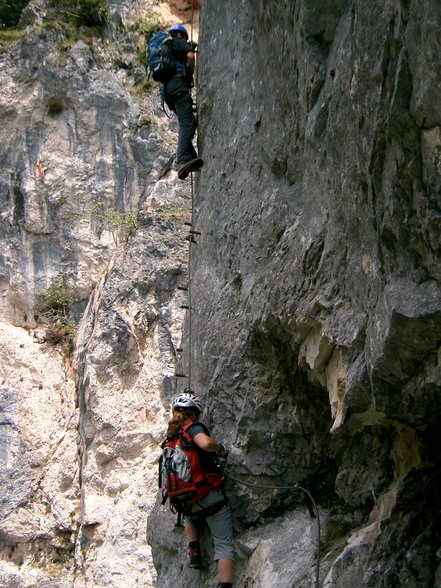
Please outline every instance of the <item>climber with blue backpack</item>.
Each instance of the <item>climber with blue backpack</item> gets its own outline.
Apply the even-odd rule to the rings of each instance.
[[[185,179],[191,171],[196,171],[202,167],[204,161],[199,158],[193,144],[193,139],[198,125],[193,110],[193,103],[191,92],[195,63],[195,55],[196,43],[188,41],[188,32],[182,24],[176,24],[169,27],[168,32],[160,31],[152,37],[147,46],[147,53],[150,72],[154,80],[163,83],[163,98],[168,107],[177,115],[179,126],[179,131],[176,164],[179,179]]]
[[[195,569],[203,569],[203,563],[199,538],[200,526],[205,519],[211,532],[214,545],[214,559],[217,563],[219,580],[219,588],[232,588],[234,561],[234,552],[232,518],[229,503],[222,486],[224,479],[217,457],[225,457],[228,453],[224,445],[212,437],[205,425],[199,422],[199,416],[202,410],[201,403],[189,388],[180,393],[172,404],[172,417],[168,424],[167,437],[161,446],[163,450],[160,460],[159,471],[160,484],[163,494],[163,505],[168,498],[172,511],[185,515],[185,533],[188,543],[189,567]]]

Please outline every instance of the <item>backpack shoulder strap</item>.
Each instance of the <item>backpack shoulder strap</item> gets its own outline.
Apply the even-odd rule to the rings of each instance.
[[[193,422],[183,426],[181,430],[182,432],[180,437],[184,439],[187,446],[188,447],[194,446],[194,447],[198,448],[197,444],[194,442],[193,438],[189,432],[192,427],[197,426],[202,427],[202,428],[205,433],[209,435],[209,431],[205,425],[201,423],[193,423]]]
[[[181,429],[187,432],[193,427],[196,426],[202,427],[203,430],[205,434],[210,435],[210,433],[207,427],[202,423],[196,422],[198,423],[196,423],[193,422],[186,425]]]
[[[186,425],[180,429],[178,433],[180,440],[184,443],[187,448],[193,447],[197,447],[193,440],[192,436],[189,434],[188,429],[190,429],[193,424],[192,422],[190,425]]]
[[[178,434],[170,434],[172,435],[167,435],[165,439],[162,441],[160,445],[161,449],[164,449],[167,445],[168,443],[177,439],[178,438]]]

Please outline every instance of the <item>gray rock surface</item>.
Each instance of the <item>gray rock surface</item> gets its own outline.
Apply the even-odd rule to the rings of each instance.
[[[441,315],[440,252],[440,44],[441,9],[438,2],[300,2],[207,2],[202,9],[198,84],[200,144],[205,163],[196,194],[195,228],[201,232],[191,269],[194,306],[191,355],[194,367],[194,386],[206,404],[205,420],[232,449],[230,468],[237,477],[274,485],[300,482],[316,497],[326,523],[323,529],[320,586],[434,586],[439,575],[439,421]],[[273,551],[246,559],[240,552],[238,585],[309,586],[314,574],[310,561],[298,558],[298,567],[288,579],[284,574],[296,546],[283,522],[287,512],[301,512],[297,496],[259,491],[230,484],[238,543],[246,533],[268,533]],[[176,547],[157,526],[151,538],[160,575],[158,586],[171,587],[182,574],[181,563],[173,564]],[[203,576],[191,586],[213,585]],[[296,535],[297,541],[307,541],[307,531]]]
[[[171,168],[176,145],[176,121],[167,119],[161,108],[157,87],[136,88],[146,75],[136,51],[139,35],[127,32],[128,17],[150,10],[150,2],[114,6],[103,38],[84,36],[72,43],[61,25],[38,26],[48,17],[41,0],[27,10],[28,33],[1,55],[0,137],[1,277],[1,450],[0,585],[22,587],[36,586],[83,587],[154,585],[155,573],[145,535],[146,517],[155,500],[158,445],[164,430],[164,397],[171,385],[184,311],[185,294],[176,287],[186,280],[188,243],[189,185],[178,186],[176,174]],[[66,359],[61,347],[53,348],[48,336],[54,326],[41,308],[41,297],[60,276],[70,289],[71,302],[58,319],[77,323],[76,348],[74,356]],[[128,237],[124,221],[136,219],[136,233]]]
[[[108,229],[98,236],[94,207],[98,201],[122,214],[132,211],[136,214],[143,205],[157,179],[171,163],[173,151],[161,137],[162,132],[153,120],[160,118],[159,109],[154,110],[155,101],[139,103],[132,96],[135,80],[145,75],[140,63],[135,67],[136,51],[134,42],[120,30],[113,43],[95,38],[92,48],[80,39],[66,50],[62,49],[67,37],[62,27],[36,28],[2,56],[0,117],[2,121],[1,176],[3,241],[7,243],[1,256],[0,275],[2,291],[2,316],[17,324],[33,324],[38,294],[49,286],[53,278],[61,274],[74,286],[75,298],[85,302],[116,246]],[[127,50],[121,54],[115,50],[117,40]]]
[[[231,448],[228,467],[232,476],[252,484],[289,487],[297,483],[310,492],[320,512],[320,536],[307,494],[300,490],[267,490],[228,480],[237,542],[236,586],[303,588],[315,585],[320,544],[320,587],[430,587],[440,585],[440,462],[441,320],[440,271],[441,117],[440,6],[437,0],[346,1],[280,0],[205,1],[201,12],[198,65],[199,148],[206,165],[194,178],[193,240],[186,240],[191,218],[190,181],[178,182],[172,167],[177,125],[162,114],[154,88],[138,89],[145,76],[136,51],[140,41],[132,22],[153,8],[173,21],[188,18],[190,2],[112,1],[103,38],[84,36],[69,44],[65,27],[45,25],[45,1],[37,0],[26,12],[26,34],[0,55],[0,244],[0,400],[0,584],[18,588],[216,587],[214,563],[201,573],[186,568],[186,544],[167,506],[160,506],[156,489],[156,463],[172,396],[190,382],[205,403],[204,422]],[[40,296],[60,275],[66,280],[74,300],[62,318],[77,324],[74,354],[69,358],[49,342]],[[121,216],[116,226],[97,217],[97,203]],[[137,227],[128,238],[121,220],[127,212],[136,215]],[[211,562],[210,538],[203,533],[204,557]],[[190,293],[178,288],[187,283],[190,266]]]
[[[79,499],[78,424],[78,410],[75,404],[75,384],[61,354],[46,344],[41,344],[29,333],[18,327],[0,322],[0,376],[1,380],[0,405],[0,483],[2,489],[0,503],[0,534],[1,544],[0,581],[1,586],[49,585],[43,569],[52,567],[53,575],[59,575],[64,569],[67,576],[72,569],[76,529],[78,525]],[[19,570],[31,563],[30,570],[25,574],[28,584],[21,583]]]

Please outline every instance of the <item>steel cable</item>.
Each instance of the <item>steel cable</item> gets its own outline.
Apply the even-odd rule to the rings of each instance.
[[[302,492],[308,497],[311,502],[317,522],[317,538],[316,561],[316,575],[315,584],[316,588],[319,588],[320,562],[320,551],[321,529],[319,510],[315,501],[311,493],[305,488],[298,484],[282,486],[259,484],[242,480],[231,475],[225,468],[223,471],[226,477],[239,484],[254,488],[270,490],[297,490]]]

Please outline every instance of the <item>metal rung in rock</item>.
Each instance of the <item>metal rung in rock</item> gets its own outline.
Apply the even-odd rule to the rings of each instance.
[[[180,378],[186,378],[189,377],[185,374],[179,373],[175,373],[175,377]]]
[[[180,305],[180,308],[185,309],[190,309],[192,308],[188,305]]]

